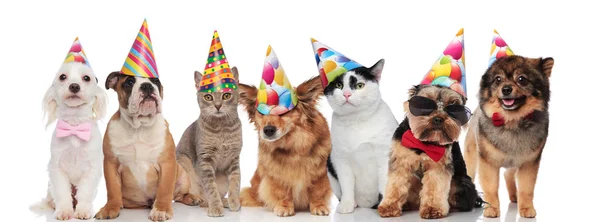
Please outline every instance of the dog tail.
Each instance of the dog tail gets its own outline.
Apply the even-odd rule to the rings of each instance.
[[[241,190],[240,195],[240,201],[242,206],[253,207],[260,207],[264,205],[258,199],[258,195],[255,191],[256,188],[252,187],[245,187]]]
[[[49,196],[49,194],[48,193],[48,197],[44,198],[38,202],[34,204],[30,205],[29,209],[34,212],[38,213],[42,213],[43,211],[54,210],[53,201]]]

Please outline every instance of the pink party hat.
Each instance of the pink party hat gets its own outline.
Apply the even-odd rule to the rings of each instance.
[[[82,63],[87,66],[90,67],[89,61],[88,60],[78,38],[79,37],[76,37],[63,63],[76,62]]]
[[[362,65],[350,59],[342,54],[319,42],[313,38],[311,38],[313,49],[315,54],[315,58],[317,63],[323,87],[325,87],[339,76],[345,73],[354,69],[362,66]]]
[[[282,115],[295,107],[298,102],[298,98],[294,89],[291,85],[284,71],[284,70],[271,46],[269,46],[267,52],[263,70],[262,78],[257,95],[257,110],[264,115]]]
[[[421,83],[422,84],[439,85],[448,87],[466,97],[466,76],[465,67],[464,44],[463,28],[462,30],[461,28],[454,38],[446,48],[443,53],[433,65],[430,71],[425,76]]]
[[[502,37],[500,36],[496,30],[494,30],[494,35],[492,40],[492,44],[490,53],[490,57],[488,65],[488,67],[492,65],[497,59],[502,57],[514,55],[513,51],[510,48],[506,43]]]
[[[137,35],[124,64],[121,70],[121,73],[126,75],[143,77],[150,78],[158,78],[158,72],[155,59],[151,40],[148,27],[146,19],[144,21]]]

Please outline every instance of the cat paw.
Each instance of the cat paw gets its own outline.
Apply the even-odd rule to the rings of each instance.
[[[420,209],[420,214],[421,218],[426,219],[438,219],[447,216],[447,212],[445,212],[441,209],[432,207],[425,207]]]
[[[273,210],[276,215],[280,217],[286,217],[295,215],[295,212],[293,207],[276,206]]]
[[[341,201],[338,205],[336,209],[338,213],[345,214],[352,213],[355,209],[356,205],[354,202],[348,201]]]
[[[536,210],[532,207],[528,208],[523,208],[519,209],[520,216],[526,218],[535,218],[537,213],[536,214]]]
[[[99,220],[106,219],[113,219],[118,217],[120,213],[120,207],[105,206],[99,210],[94,217],[96,219],[101,219]]]
[[[208,216],[211,217],[222,217],[224,216],[223,211],[224,213],[224,208],[222,207],[210,207],[209,205],[207,212]]]
[[[228,207],[231,211],[236,212],[240,210],[240,200],[239,198],[235,198],[231,197],[233,198],[228,198],[226,202],[227,202],[228,206]]]
[[[483,213],[484,217],[491,218],[495,218],[499,217],[500,214],[500,210],[498,208],[492,207],[491,206],[486,208],[485,208]]]
[[[327,206],[321,205],[319,206],[311,207],[310,212],[312,215],[325,216],[329,215],[329,208]]]
[[[67,207],[62,209],[58,208],[56,209],[54,213],[54,218],[58,220],[68,220],[74,217],[74,211],[72,207]]]
[[[397,206],[387,205],[380,205],[378,208],[378,212],[381,217],[397,217],[401,216],[402,212],[401,208]]]
[[[148,218],[153,221],[159,221],[170,220],[173,216],[173,211],[171,207],[167,207],[166,209],[158,209],[157,207],[153,207],[150,213]]]

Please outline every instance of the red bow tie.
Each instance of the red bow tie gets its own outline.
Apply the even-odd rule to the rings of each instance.
[[[407,130],[402,136],[401,143],[404,146],[408,148],[412,148],[421,150],[425,152],[430,158],[436,162],[437,162],[444,156],[446,149],[446,147],[437,145],[427,144],[424,143],[415,137],[411,130]]]
[[[503,116],[499,113],[493,113],[492,118],[493,125],[497,127],[503,126],[505,124],[505,120]],[[525,117],[524,119],[533,119],[534,113],[535,112],[532,112],[526,116]]]

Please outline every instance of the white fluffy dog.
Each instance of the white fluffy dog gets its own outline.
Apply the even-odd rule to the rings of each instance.
[[[56,128],[53,134],[51,144],[51,157],[48,167],[49,174],[48,195],[37,207],[50,207],[55,209],[54,217],[59,220],[67,220],[72,218],[85,219],[91,218],[93,214],[92,203],[95,197],[102,173],[102,136],[96,122],[104,117],[106,108],[106,93],[97,83],[98,81],[92,69],[88,66],[79,62],[69,62],[62,65],[52,84],[46,92],[43,103],[44,111],[47,116],[47,126],[57,120]]]

